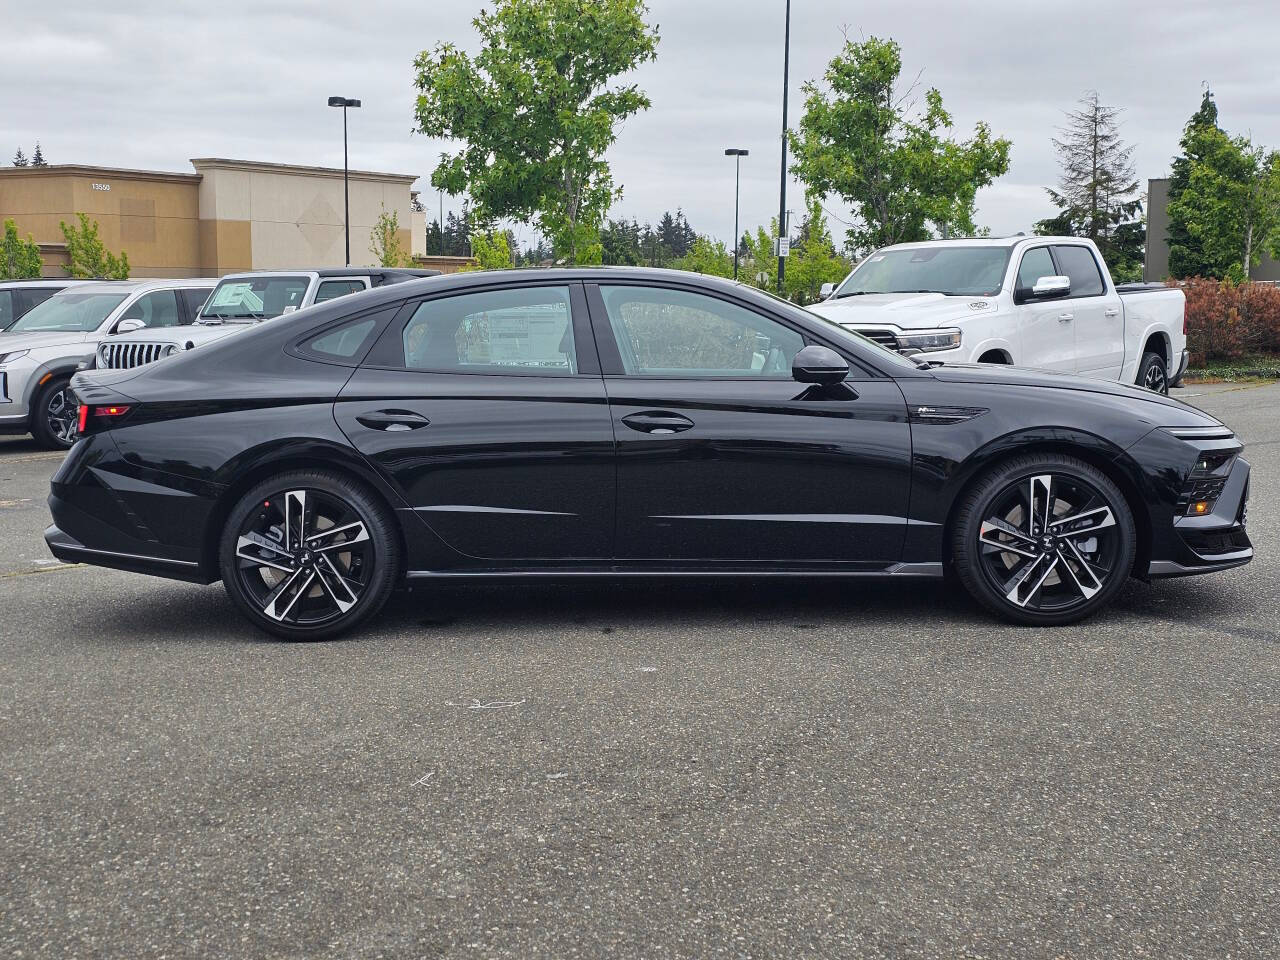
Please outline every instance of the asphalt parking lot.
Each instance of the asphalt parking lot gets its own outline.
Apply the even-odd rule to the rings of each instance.
[[[358,639],[306,646],[271,642],[240,621],[219,586],[203,588],[53,562],[41,542],[48,480],[60,459],[18,439],[0,439],[0,734],[3,749],[0,956],[19,957],[1231,957],[1280,956],[1280,386],[1187,388],[1177,394],[1221,417],[1246,440],[1254,476],[1249,525],[1260,557],[1239,572],[1129,587],[1112,611],[1080,627],[1049,630],[1004,627],[946,586],[816,584],[460,588],[401,597]]]

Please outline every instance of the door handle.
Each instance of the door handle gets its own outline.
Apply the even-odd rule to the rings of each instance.
[[[1072,321],[1074,318],[1073,314],[1069,313],[1063,313],[1059,315],[1058,319],[1063,322]]]
[[[358,415],[356,421],[368,428],[388,432],[403,432],[428,426],[430,422],[426,417],[411,411],[399,410],[380,410]]]
[[[628,415],[622,418],[622,422],[631,429],[649,434],[668,435],[687,430],[694,426],[693,421],[681,415],[667,411],[645,411]]]
[[[1120,309],[1112,307],[1105,310],[1103,314],[1107,317],[1114,317],[1120,315]]]

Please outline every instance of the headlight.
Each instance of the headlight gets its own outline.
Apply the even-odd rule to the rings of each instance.
[[[25,349],[2,354],[0,354],[0,363],[5,363],[26,356],[30,351]]]
[[[962,332],[958,329],[941,329],[906,333],[897,335],[898,349],[913,349],[925,352],[930,352],[948,350],[960,347],[962,340]]]

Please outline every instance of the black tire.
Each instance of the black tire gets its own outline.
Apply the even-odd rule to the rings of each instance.
[[[1112,600],[1132,572],[1136,545],[1135,521],[1122,492],[1100,471],[1082,460],[1059,454],[1032,454],[1008,460],[981,477],[962,495],[952,526],[952,558],[955,571],[968,592],[986,609],[1015,623],[1044,626],[1074,623],[1097,612]]]
[[[290,641],[323,641],[350,631],[380,611],[391,594],[401,570],[400,543],[392,510],[365,484],[345,475],[322,470],[300,470],[279,474],[248,491],[229,512],[219,543],[219,563],[225,589],[242,614],[261,630]]]
[[[1170,386],[1167,365],[1162,355],[1154,352],[1149,352],[1144,354],[1138,370],[1137,385],[1167,396]]]
[[[78,406],[69,388],[70,377],[66,375],[52,377],[33,394],[30,415],[30,431],[39,446],[53,450],[68,450],[78,438]]]

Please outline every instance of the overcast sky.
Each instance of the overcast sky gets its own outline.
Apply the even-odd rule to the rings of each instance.
[[[416,174],[430,210],[429,174],[443,145],[413,133],[412,62],[417,52],[446,39],[474,49],[472,18],[482,5],[466,1],[362,2],[123,0],[110,4],[61,0],[54,6],[5,0],[0,33],[0,161],[40,140],[49,162],[189,171],[188,158],[207,156],[341,166],[341,118],[324,103],[330,93],[362,98],[364,106],[351,114],[351,166]],[[1010,173],[979,195],[979,223],[998,233],[1015,233],[1052,212],[1043,190],[1059,173],[1050,140],[1065,111],[1084,91],[1097,88],[1104,102],[1125,108],[1123,134],[1133,145],[1140,179],[1165,175],[1183,126],[1208,81],[1216,95],[1225,128],[1280,147],[1280,4],[1273,0],[1135,2],[1127,0],[941,2],[793,0],[790,118],[794,127],[802,104],[800,84],[819,75],[842,42],[841,31],[895,38],[903,47],[904,79],[923,71],[922,85],[938,87],[962,137],[981,119],[1013,143]],[[732,234],[733,169],[724,147],[744,147],[742,210],[743,227],[765,222],[778,210],[784,0],[650,0],[651,21],[660,26],[659,56],[636,76],[653,101],[652,110],[627,122],[609,156],[624,195],[611,214],[655,221],[665,209],[683,207],[695,229],[729,240]],[[792,184],[787,207],[802,210],[802,192]],[[838,218],[848,213],[834,197],[826,206]]]

